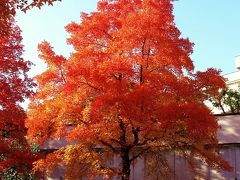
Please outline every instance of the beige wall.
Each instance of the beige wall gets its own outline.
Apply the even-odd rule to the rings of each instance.
[[[240,179],[240,125],[240,115],[228,115],[226,116],[217,116],[219,120],[219,124],[221,127],[218,131],[218,138],[220,145],[220,155],[231,164],[234,168],[234,172],[229,172],[221,171],[219,172],[212,170],[206,166],[200,165],[199,163],[199,171],[203,173],[206,177],[206,179],[213,180],[234,180],[235,178]],[[193,180],[194,176],[188,169],[188,165],[185,159],[181,157],[177,156],[177,154],[173,152],[169,152],[167,155],[169,164],[172,169],[174,173],[171,179],[186,180]],[[131,168],[131,180],[144,180],[148,178],[144,178],[146,173],[144,168],[145,164],[145,159],[143,158],[137,161]],[[53,140],[55,141],[50,141],[46,143],[44,148],[46,149],[50,148],[54,149],[62,147],[68,144],[66,140],[59,141]],[[45,177],[45,179],[52,180],[57,180],[64,179],[64,168],[59,168],[53,175],[52,177]],[[119,157],[114,156],[110,163],[115,166],[119,166]],[[170,180],[169,177],[165,177],[166,180]],[[117,177],[113,179],[118,179]]]

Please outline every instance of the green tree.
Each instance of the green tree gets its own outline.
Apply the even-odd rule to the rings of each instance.
[[[227,90],[222,90],[221,95],[211,99],[213,106],[218,108],[221,109],[223,114],[230,113],[239,113],[240,111],[240,92],[239,90],[229,89],[225,89]]]

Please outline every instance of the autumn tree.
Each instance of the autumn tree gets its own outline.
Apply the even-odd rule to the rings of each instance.
[[[26,113],[19,104],[32,93],[31,89],[34,85],[27,75],[31,62],[23,60],[22,55],[23,51],[21,32],[19,28],[14,21],[17,9],[25,12],[31,8],[36,7],[40,8],[45,4],[52,5],[52,3],[59,0],[2,0],[0,2],[0,178],[3,179],[20,178],[28,176],[27,172],[31,169],[33,160],[36,160],[37,156],[31,152],[31,149],[25,138],[26,133],[26,129],[24,125],[24,120],[26,117]]]
[[[180,32],[174,24],[173,5],[171,0],[100,0],[97,11],[90,14],[82,13],[82,23],[70,23],[66,28],[71,35],[67,42],[73,46],[74,50],[69,58],[55,54],[49,42],[44,42],[39,45],[40,56],[48,65],[46,71],[36,77],[38,84],[37,94],[32,98],[29,107],[27,125],[29,138],[36,143],[42,144],[52,139],[66,138],[70,145],[57,150],[35,164],[35,170],[50,172],[58,166],[65,166],[65,176],[69,179],[76,179],[86,175],[90,178],[98,176],[109,177],[117,174],[124,180],[128,180],[130,176],[130,165],[136,160],[148,154],[152,154],[153,159],[148,159],[150,165],[161,172],[166,171],[167,165],[156,159],[163,152],[175,150],[193,165],[197,157],[213,168],[229,168],[226,162],[219,157],[215,151],[217,144],[216,134],[218,126],[216,117],[214,117],[204,103],[209,97],[218,94],[219,88],[225,87],[224,81],[217,70],[209,69],[205,72],[194,73],[194,66],[190,58],[192,51],[193,44],[187,39],[182,38]],[[111,167],[108,162],[111,154],[119,156],[120,160],[119,166]],[[209,146],[206,150],[205,145]]]
[[[31,149],[27,142],[25,137],[26,133],[26,129],[24,125],[24,120],[26,117],[26,113],[20,105],[21,102],[31,94],[31,89],[33,86],[32,80],[28,78],[27,73],[29,69],[31,63],[28,61],[24,61],[22,57],[23,49],[21,42],[22,38],[20,34],[20,29],[15,24],[13,18],[8,23],[8,36],[0,36],[0,179],[5,179],[1,176],[4,176],[4,170],[13,168],[17,172],[24,174],[27,169],[31,171],[32,163],[36,158],[35,155],[31,153]]]

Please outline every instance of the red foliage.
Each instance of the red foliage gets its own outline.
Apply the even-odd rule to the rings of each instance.
[[[20,107],[19,103],[24,101],[24,98],[28,98],[31,93],[31,89],[34,85],[31,79],[28,78],[26,73],[28,72],[31,63],[28,61],[24,61],[22,57],[23,47],[21,43],[22,37],[21,39],[20,30],[15,24],[12,19],[8,25],[8,36],[1,36],[0,39],[0,153],[1,157],[0,162],[0,171],[11,166],[16,166],[20,171],[27,167],[31,168],[33,160],[37,157],[31,153],[31,150],[27,142],[25,137],[26,133],[26,129],[24,125],[24,120],[26,117],[24,110]]]
[[[91,14],[82,14],[82,20],[80,24],[74,23],[69,24],[66,28],[70,35],[68,43],[74,46],[74,51],[69,59],[56,55],[47,41],[39,45],[40,56],[48,65],[48,69],[42,74],[36,77],[39,86],[36,95],[32,100],[29,110],[27,123],[29,138],[38,143],[44,143],[50,138],[66,137],[71,142],[81,144],[61,149],[54,154],[59,158],[58,153],[62,154],[61,158],[49,165],[49,159],[40,161],[36,168],[45,169],[55,167],[58,163],[66,166],[68,175],[74,173],[80,177],[81,172],[75,171],[77,165],[70,160],[76,158],[83,159],[91,153],[95,155],[93,149],[100,146],[104,148],[104,154],[110,152],[121,155],[122,163],[122,168],[117,167],[124,180],[129,176],[129,166],[133,160],[150,151],[160,152],[178,148],[184,151],[183,147],[191,147],[192,153],[184,153],[190,160],[196,155],[216,167],[230,167],[213,151],[208,152],[203,148],[205,144],[217,145],[216,133],[218,128],[217,120],[203,102],[210,96],[218,94],[218,89],[226,86],[218,71],[212,69],[194,74],[194,66],[190,58],[193,44],[189,40],[180,37],[180,32],[173,22],[174,18],[172,12],[173,6],[171,0],[103,0],[98,2],[98,11]],[[104,168],[112,169],[104,163],[103,158],[99,156],[98,162],[91,162],[96,166],[90,167],[100,173],[104,174]],[[71,148],[79,152],[81,147],[87,154],[68,154]],[[86,168],[85,175],[93,172]],[[100,172],[96,167],[104,167]]]

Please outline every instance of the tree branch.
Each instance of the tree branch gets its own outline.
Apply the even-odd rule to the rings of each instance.
[[[85,84],[94,89],[100,91],[100,89],[94,86],[87,82],[80,81],[79,83]]]
[[[148,148],[144,148],[138,153],[131,158],[130,161],[131,162],[138,158],[139,157],[149,149],[151,148],[149,146]]]
[[[99,28],[95,27],[94,29],[102,32],[110,38],[108,39],[112,39],[113,38],[110,34],[103,30]]]
[[[117,149],[114,147],[109,143],[100,139],[98,140],[104,145],[110,148],[114,153],[117,152]]]
[[[126,143],[126,127],[125,127],[121,117],[119,113],[117,116],[120,130],[121,130],[120,137],[119,138],[122,145],[125,145]]]

